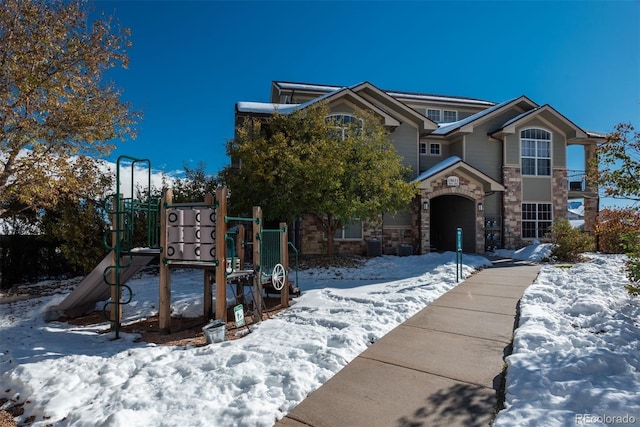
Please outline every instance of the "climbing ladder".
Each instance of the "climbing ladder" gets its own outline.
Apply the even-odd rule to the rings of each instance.
[[[104,204],[111,217],[112,227],[105,237],[105,246],[112,251],[112,262],[103,272],[103,279],[106,284],[111,287],[111,300],[104,305],[103,312],[106,318],[110,320],[115,333],[115,339],[119,338],[122,312],[122,306],[130,303],[133,296],[131,288],[124,283],[122,272],[134,264],[133,257],[137,252],[146,254],[159,252],[159,199],[151,197],[151,162],[147,159],[142,159],[126,156],[121,156],[117,159],[116,168],[116,193],[108,198]],[[140,164],[146,169],[147,195],[141,195],[144,200],[135,200],[134,194],[135,190],[136,172],[140,173]],[[125,166],[130,168],[130,180],[124,189],[128,190],[127,197],[123,197],[121,180],[122,170]],[[127,295],[123,299],[123,289]]]

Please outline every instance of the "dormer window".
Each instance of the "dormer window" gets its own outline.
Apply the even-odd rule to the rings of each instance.
[[[458,119],[457,111],[449,110],[443,110],[443,122],[446,123],[456,122]]]
[[[458,120],[458,116],[457,111],[453,110],[428,109],[427,109],[427,117],[437,123],[447,123],[454,122]]]

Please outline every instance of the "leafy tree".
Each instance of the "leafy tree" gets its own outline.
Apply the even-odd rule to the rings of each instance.
[[[605,142],[597,147],[596,151],[597,157],[593,161],[592,170],[597,170],[597,174],[592,175],[590,179],[604,189],[605,195],[616,198],[620,198],[640,202],[640,135],[631,124],[618,124],[613,132],[608,135]],[[640,295],[640,245],[638,241],[640,231],[636,225],[624,231],[621,237],[626,251],[629,258],[627,262],[627,276],[633,283],[626,288],[632,295]]]
[[[590,179],[598,184],[600,188],[604,190],[604,194],[609,197],[640,201],[640,135],[631,124],[621,124],[617,125],[612,133],[608,134],[605,142],[596,147],[596,156],[593,160]]]
[[[107,153],[113,148],[112,140],[135,136],[134,128],[140,117],[139,113],[131,111],[129,104],[120,100],[121,93],[112,83],[103,83],[104,71],[117,66],[126,67],[128,62],[126,50],[130,45],[128,30],[112,31],[111,19],[102,17],[90,23],[81,0],[3,0],[0,12],[0,216],[12,215],[11,208],[30,209],[51,208],[61,201],[85,197],[101,174],[98,169],[92,169],[97,174],[79,179],[76,173],[76,163],[90,164],[93,157]]]
[[[188,202],[203,201],[205,194],[209,193],[214,194],[218,184],[216,177],[212,175],[208,175],[206,171],[206,164],[203,162],[199,162],[196,167],[192,168],[185,164],[183,165],[185,173],[184,178],[177,178],[173,180],[173,198],[174,202]]]
[[[97,265],[107,251],[104,245],[104,238],[108,233],[110,224],[108,214],[104,206],[103,201],[106,195],[112,189],[112,176],[100,173],[100,170],[92,160],[84,163],[75,161],[75,180],[94,179],[92,187],[80,199],[69,194],[58,199],[56,205],[44,210],[39,217],[39,227],[47,237],[58,244],[62,254],[73,269],[73,273],[82,274],[87,273]]]
[[[325,103],[317,103],[287,115],[277,113],[264,120],[248,119],[237,129],[236,136],[227,146],[227,154],[241,167],[228,166],[221,173],[222,180],[231,188],[231,206],[238,211],[248,213],[253,205],[262,206],[266,220],[284,220],[290,222],[300,214],[311,214],[327,236],[327,255],[333,255],[333,237],[337,230],[355,217],[365,221],[377,218],[383,212],[392,212],[407,207],[416,193],[415,186],[406,181],[409,169],[403,166],[389,139],[385,128],[373,114],[363,110],[356,113],[359,119],[347,125],[328,120],[329,110]]]
[[[605,253],[612,253],[616,254],[625,253],[626,249],[625,236],[631,232],[640,230],[640,212],[634,208],[629,207],[621,209],[605,209],[600,212],[598,218],[595,228],[599,250]]]

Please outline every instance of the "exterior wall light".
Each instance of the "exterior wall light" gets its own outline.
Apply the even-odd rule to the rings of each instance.
[[[429,209],[429,203],[428,201],[424,201],[423,204],[423,211],[428,211]]]
[[[478,208],[478,212],[482,212],[484,211],[484,207],[483,203],[478,203],[477,208]]]

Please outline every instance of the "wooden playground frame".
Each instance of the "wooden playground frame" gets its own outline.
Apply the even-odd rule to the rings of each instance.
[[[227,216],[227,191],[226,186],[216,189],[216,195],[206,194],[204,202],[174,204],[172,190],[165,190],[160,207],[160,243],[161,251],[159,297],[159,328],[161,333],[171,333],[171,267],[204,269],[203,286],[203,317],[210,320],[213,316],[212,299],[213,295],[212,288],[215,282],[216,293],[215,318],[227,322],[227,284],[235,284],[238,288],[249,282],[253,288],[254,305],[258,319],[262,319],[263,297],[263,289],[261,257],[261,237],[263,233],[261,207],[253,207],[253,218],[233,218]],[[168,213],[171,208],[185,209],[196,208],[215,208],[215,259],[191,260],[170,259],[166,257],[172,243],[169,234]],[[238,248],[240,271],[227,273],[227,224],[230,220],[253,221],[253,270],[243,270],[244,262],[244,252],[241,239],[236,242]],[[281,223],[280,260],[288,277],[288,236],[286,223]],[[287,277],[286,284],[280,292],[280,307],[286,309],[289,305],[289,285]],[[244,237],[244,227],[240,226],[240,234]],[[184,227],[190,227],[194,224],[180,224]]]

